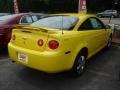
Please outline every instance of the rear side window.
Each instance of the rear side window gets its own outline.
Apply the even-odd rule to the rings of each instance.
[[[99,20],[96,18],[90,18],[91,26],[92,24],[93,29],[105,29],[105,27],[103,23]]]
[[[82,23],[78,30],[80,31],[81,30],[96,30],[105,29],[105,25],[98,19],[94,17],[87,19],[84,23],[83,21],[83,25]]]
[[[78,30],[80,31],[81,30],[92,30],[93,29],[91,23],[89,19],[88,19],[84,22],[82,22],[84,23],[80,26]]]

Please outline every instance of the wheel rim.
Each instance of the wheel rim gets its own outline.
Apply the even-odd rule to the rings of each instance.
[[[85,56],[80,56],[78,60],[78,63],[76,69],[79,75],[84,69],[85,65]]]
[[[112,40],[113,39],[109,38],[108,43],[108,47],[112,46],[111,45],[111,42]]]

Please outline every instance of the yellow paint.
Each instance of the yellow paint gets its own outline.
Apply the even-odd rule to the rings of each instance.
[[[8,46],[9,55],[11,59],[12,60],[22,64],[29,67],[43,71],[49,73],[54,73],[63,71],[71,69],[74,63],[76,57],[80,50],[85,47],[88,49],[88,55],[87,60],[107,45],[107,42],[109,37],[111,33],[111,30],[92,30],[78,31],[79,26],[88,18],[91,17],[95,17],[94,15],[78,14],[58,14],[61,15],[70,15],[79,17],[80,20],[78,22],[74,29],[70,31],[63,31],[64,34],[62,34],[62,31],[58,30],[52,30],[48,28],[45,28],[49,31],[47,32],[42,32],[35,30],[29,30],[33,33],[25,33],[21,32],[21,29],[14,29],[12,33],[12,35],[16,35],[16,39],[15,41],[11,40]],[[59,46],[57,49],[53,50],[48,47],[48,44],[50,40],[56,40],[59,42]],[[22,53],[24,56],[24,54],[28,57],[28,61],[27,62],[19,60],[18,57],[18,53]],[[37,42],[39,39],[43,39],[44,41],[44,45],[41,47],[38,46]],[[67,54],[64,53],[68,51],[71,51],[71,53]],[[27,30],[27,29],[28,28],[24,29]],[[34,26],[33,29],[35,28]],[[31,26],[30,28],[32,28]],[[24,40],[25,39],[27,40]]]

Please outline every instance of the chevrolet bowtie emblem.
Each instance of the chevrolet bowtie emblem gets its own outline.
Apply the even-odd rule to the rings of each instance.
[[[27,40],[27,37],[24,37],[21,39],[26,40]]]
[[[22,40],[23,38],[23,43],[26,44],[27,37],[23,37]]]

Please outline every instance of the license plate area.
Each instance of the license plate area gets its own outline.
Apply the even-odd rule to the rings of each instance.
[[[26,54],[19,52],[18,53],[18,60],[25,63],[28,63],[28,56]]]

